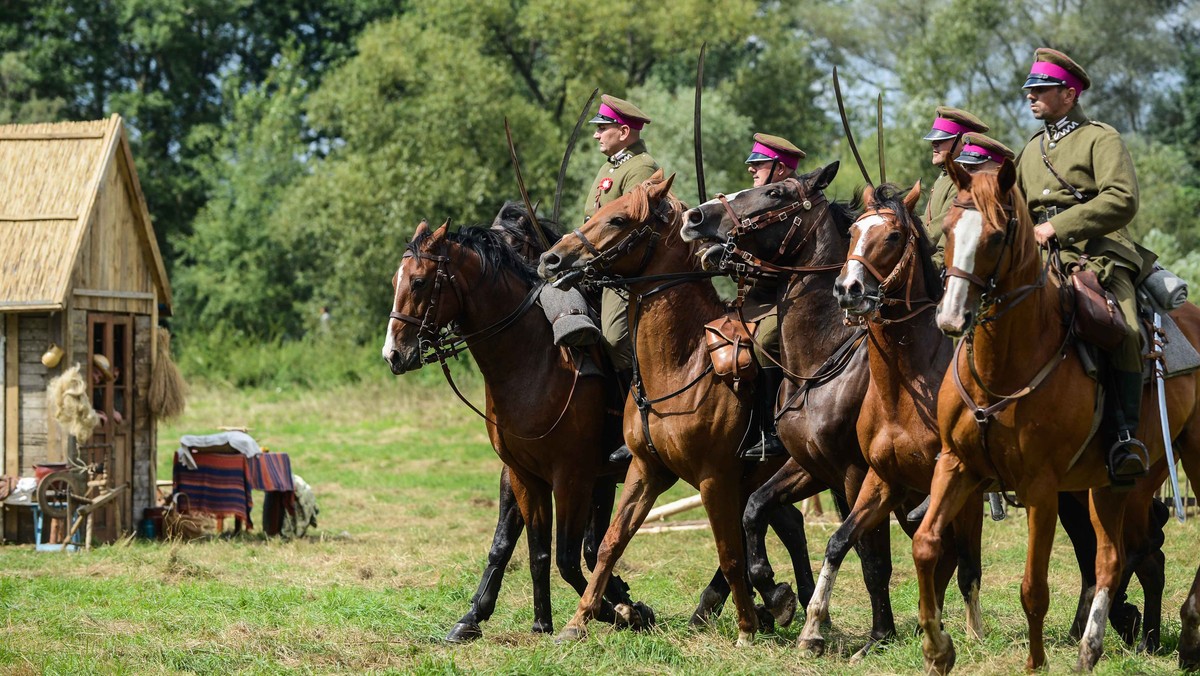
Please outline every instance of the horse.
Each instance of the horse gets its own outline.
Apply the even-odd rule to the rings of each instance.
[[[1098,393],[1071,344],[1069,309],[1064,308],[1060,281],[1048,272],[1033,236],[1033,225],[1011,161],[1004,161],[997,174],[967,174],[950,167],[958,192],[945,224],[948,282],[937,312],[937,323],[946,334],[961,339],[938,396],[938,419],[943,449],[935,470],[929,509],[912,542],[920,593],[919,622],[924,631],[923,648],[926,670],[944,674],[954,666],[954,646],[941,624],[941,609],[935,583],[943,530],[977,491],[994,484],[1014,492],[1026,507],[1030,538],[1021,597],[1029,628],[1029,670],[1045,665],[1043,626],[1049,600],[1047,571],[1061,491],[1089,490],[1089,509],[1097,540],[1095,591],[1080,645],[1077,670],[1091,670],[1101,655],[1103,635],[1125,560],[1123,530],[1129,494],[1111,491],[1101,443],[1092,435]],[[1174,441],[1189,475],[1200,476],[1200,426],[1193,424],[1200,395],[1195,375],[1184,375],[1166,381],[1166,404]],[[1200,344],[1200,308],[1187,304],[1171,314],[1192,345]],[[1164,444],[1147,421],[1158,417],[1146,414],[1138,437],[1146,440],[1153,461],[1164,456]],[[1077,404],[1067,411],[1060,405],[1067,400]],[[1158,398],[1147,396],[1145,408]]]
[[[1179,644],[1179,664],[1181,669],[1190,671],[1200,669],[1200,568],[1198,568],[1195,579],[1187,597],[1180,611],[1181,621],[1181,630]]]
[[[835,162],[802,176],[716,198],[686,212],[681,233],[685,240],[718,242],[703,253],[707,261],[724,257],[736,267],[786,277],[779,289],[781,365],[787,373],[777,416],[779,434],[795,465],[790,463],[751,496],[743,519],[748,535],[751,578],[757,588],[774,583],[762,540],[764,508],[797,501],[830,486],[843,517],[858,497],[861,484],[870,469],[860,448],[856,425],[869,377],[863,331],[843,325],[842,313],[829,290],[846,257],[849,228],[856,216],[854,205],[828,200],[823,192],[836,175],[839,165]],[[890,532],[886,524],[864,533],[855,546],[862,561],[862,572],[872,604],[872,629],[860,656],[896,634],[888,587],[891,571]],[[824,642],[813,636],[804,646],[820,653]],[[816,618],[810,610],[808,622],[827,620],[827,604]],[[812,586],[802,591],[804,605],[810,604]]]
[[[728,385],[714,374],[703,336],[705,322],[723,315],[724,308],[708,275],[696,272],[690,247],[677,236],[683,205],[669,193],[675,175],[665,179],[660,171],[630,192],[603,206],[584,225],[541,256],[540,276],[566,283],[582,275],[613,277],[628,289],[630,333],[635,355],[634,384],[624,409],[624,438],[634,454],[613,519],[600,547],[597,564],[574,616],[555,639],[561,642],[581,640],[586,634],[586,625],[596,614],[603,590],[616,563],[659,495],[681,478],[699,490],[716,543],[720,563],[737,611],[738,646],[750,645],[759,623],[746,576],[741,514],[748,494],[778,465],[758,463],[748,473],[737,453],[750,429],[751,391]]]
[[[581,593],[587,584],[580,565],[581,548],[590,568],[594,566],[595,546],[583,548],[586,531],[602,532],[607,528],[617,477],[614,469],[606,466],[606,455],[620,443],[619,420],[608,414],[604,378],[580,377],[570,353],[554,345],[550,326],[540,311],[531,311],[540,284],[530,265],[505,243],[513,234],[503,229],[467,228],[452,234],[445,225],[433,232],[424,221],[418,227],[392,280],[395,292],[382,355],[396,375],[421,367],[425,351],[433,349],[444,365],[445,353],[468,347],[485,380],[486,404],[480,414],[486,419],[489,440],[505,466],[501,479],[500,514],[488,561],[470,610],[454,627],[446,639],[456,642],[481,637],[479,623],[491,616],[504,571],[523,526],[527,524],[534,603],[534,633],[553,632],[549,589],[551,526],[557,527],[556,563],[563,578]],[[615,577],[606,590],[612,600],[629,605],[628,586]],[[445,347],[438,333],[453,321],[461,333],[455,347]],[[606,602],[601,616],[612,621],[612,606]]]

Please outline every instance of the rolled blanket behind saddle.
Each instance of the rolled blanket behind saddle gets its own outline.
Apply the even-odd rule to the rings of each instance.
[[[1169,312],[1183,305],[1188,300],[1188,289],[1187,282],[1167,269],[1161,267],[1157,267],[1142,283],[1142,288],[1159,309]]]
[[[582,293],[577,288],[559,289],[545,284],[540,294],[540,302],[547,318],[551,322],[555,344],[576,347],[582,347],[598,343],[601,338],[601,332]]]

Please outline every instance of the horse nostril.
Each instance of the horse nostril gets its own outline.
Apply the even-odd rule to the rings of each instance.
[[[858,280],[852,280],[843,286],[845,295],[853,297],[860,297],[863,293],[863,288],[861,282]]]
[[[700,209],[691,209],[687,215],[687,221],[689,225],[695,226],[701,224],[704,220],[704,215]]]
[[[973,322],[973,313],[969,311],[964,312],[964,327],[972,326]]]
[[[541,264],[549,269],[554,269],[561,263],[561,259],[559,255],[551,252],[547,252],[541,255]]]

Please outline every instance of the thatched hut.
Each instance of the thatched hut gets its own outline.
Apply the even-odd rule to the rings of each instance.
[[[157,429],[147,401],[155,352],[156,325],[160,312],[170,314],[171,291],[121,117],[114,115],[110,119],[86,122],[0,126],[0,300],[0,379],[3,476],[33,476],[35,464],[61,462],[72,452],[79,452],[85,462],[107,458],[111,486],[127,484],[120,510],[110,510],[98,520],[97,537],[106,541],[132,530],[143,509],[154,504]],[[103,416],[85,448],[50,416],[45,389],[51,378],[75,364],[82,364],[92,405]],[[5,540],[27,539],[11,508],[4,513]],[[45,366],[41,357],[58,345],[64,354],[52,367]]]

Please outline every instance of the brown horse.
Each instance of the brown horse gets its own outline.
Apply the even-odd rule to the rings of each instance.
[[[488,564],[470,610],[452,629],[447,640],[462,641],[480,637],[479,622],[491,615],[508,559],[523,525],[528,525],[530,568],[534,584],[534,632],[553,632],[549,579],[552,522],[557,524],[557,565],[564,579],[582,594],[586,584],[579,559],[586,530],[601,532],[607,528],[617,478],[606,464],[607,453],[619,443],[619,421],[606,413],[606,396],[603,378],[579,377],[570,354],[554,345],[550,325],[539,310],[530,311],[539,284],[531,267],[506,244],[504,231],[472,228],[453,234],[444,226],[432,232],[423,222],[416,230],[393,280],[395,294],[382,355],[397,375],[423,366],[426,351],[438,349],[440,330],[454,321],[485,379],[487,429],[492,445],[507,468],[501,479],[500,516]],[[606,590],[613,601],[630,604],[626,585],[615,577]],[[605,602],[601,617],[612,620],[612,606]],[[594,551],[584,551],[589,567],[594,566]]]
[[[932,250],[913,214],[921,192],[919,182],[905,195],[890,185],[864,188],[863,199],[866,209],[851,229],[850,253],[833,288],[842,308],[869,328],[870,380],[856,430],[870,468],[852,511],[831,538],[801,638],[802,645],[822,644],[819,622],[828,605],[834,579],[849,548],[862,534],[887,523],[888,515],[906,503],[917,504],[929,491],[940,443],[936,413],[938,391],[954,349],[933,323],[933,309],[941,290],[937,272],[930,259]],[[982,638],[982,615],[979,602],[982,495],[975,495],[951,522],[934,585],[940,602],[958,559],[960,588],[965,602],[969,635]],[[916,529],[900,517],[910,534]]]
[[[743,519],[749,538],[750,577],[758,589],[773,582],[761,534],[765,531],[762,515],[766,507],[796,501],[830,485],[843,517],[856,500],[869,467],[860,448],[856,427],[869,379],[866,345],[861,342],[862,330],[842,323],[842,312],[829,289],[846,258],[849,230],[857,215],[852,205],[827,199],[824,193],[839,168],[836,162],[804,175],[712,200],[686,212],[683,238],[719,243],[706,251],[706,258],[726,257],[741,269],[747,266],[758,273],[784,276],[779,286],[780,346],[782,367],[788,372],[777,417],[779,433],[796,466],[789,464],[751,496]],[[872,605],[872,629],[861,654],[896,634],[888,587],[892,570],[889,526],[884,524],[863,534],[855,545],[862,562],[862,573]],[[801,598],[808,606],[812,587],[801,588]],[[812,639],[806,646],[819,651],[820,642]],[[818,622],[829,617],[826,603]]]
[[[943,450],[936,468],[929,511],[914,538],[913,549],[920,591],[920,623],[925,633],[923,646],[927,670],[944,673],[954,666],[954,645],[941,626],[941,609],[935,584],[943,530],[978,491],[995,484],[1015,492],[1027,508],[1029,542],[1022,598],[1030,633],[1029,669],[1045,665],[1043,625],[1049,601],[1047,571],[1058,508],[1058,491],[1090,490],[1089,509],[1097,536],[1096,589],[1081,643],[1078,669],[1092,669],[1101,654],[1103,634],[1124,562],[1123,529],[1128,494],[1110,491],[1103,449],[1092,433],[1098,394],[1070,343],[1069,327],[1057,278],[1048,274],[1034,239],[1031,219],[1016,183],[1012,162],[1005,161],[996,175],[952,173],[959,191],[945,225],[950,276],[936,319],[944,332],[962,339],[939,395],[938,417]],[[1172,378],[1165,383],[1171,432],[1189,475],[1200,477],[1200,426],[1194,424],[1199,394],[1195,375]],[[1171,314],[1192,344],[1200,343],[1200,308],[1188,304]],[[1147,414],[1137,436],[1146,440],[1155,461],[1165,453],[1161,437],[1145,420],[1157,421],[1157,416]],[[1146,396],[1144,406],[1149,414],[1157,397]]]
[[[544,278],[593,273],[628,279],[630,332],[635,354],[634,388],[625,406],[624,437],[634,454],[612,523],[600,547],[597,566],[575,614],[557,640],[580,640],[599,607],[601,593],[616,563],[657,497],[679,478],[698,488],[716,541],[720,567],[730,587],[738,618],[738,646],[751,644],[758,622],[746,575],[741,513],[751,489],[763,479],[761,465],[776,469],[768,463],[756,464],[749,473],[737,453],[750,429],[751,394],[746,387],[736,390],[714,375],[703,337],[703,324],[725,312],[709,277],[695,274],[693,252],[677,235],[682,205],[669,194],[673,176],[664,180],[660,172],[630,192],[602,207],[589,221],[542,256],[540,272]]]
[[[1193,585],[1181,609],[1181,631],[1179,645],[1179,663],[1182,670],[1193,670],[1200,669],[1200,569],[1198,569]]]

